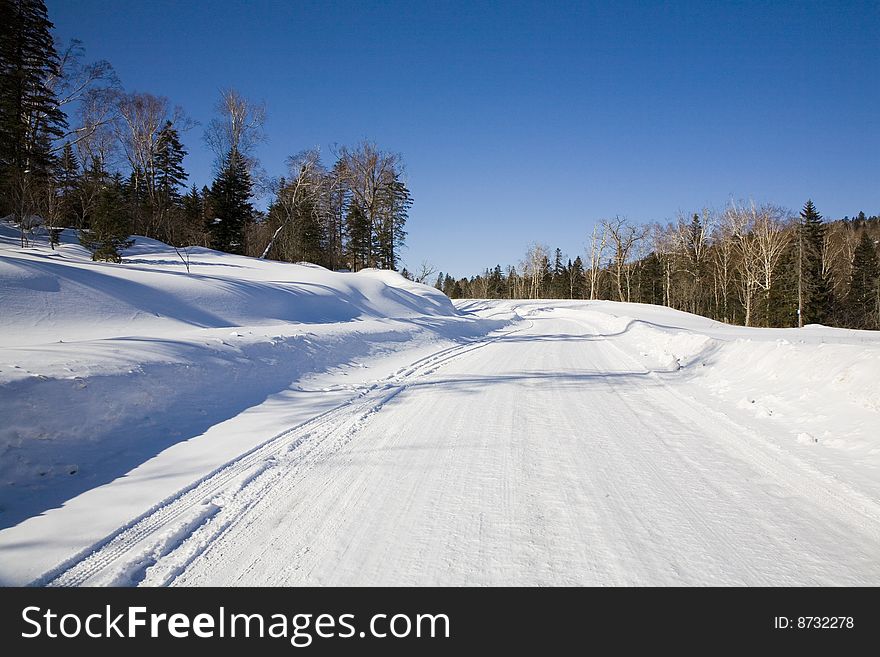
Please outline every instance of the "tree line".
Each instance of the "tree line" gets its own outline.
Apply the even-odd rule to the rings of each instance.
[[[723,212],[703,211],[681,215],[670,223],[639,224],[620,217],[599,222],[588,237],[584,257],[567,258],[559,247],[552,252],[546,245],[533,243],[520,263],[502,268],[499,264],[477,276],[459,279],[440,273],[434,285],[452,298],[537,298],[609,300],[657,304],[744,326],[789,327],[813,323],[852,328],[880,329],[880,266],[877,247],[880,242],[880,217],[863,214],[827,223],[809,200],[798,215],[772,204],[732,203]]]
[[[189,185],[181,136],[198,125],[165,96],[124,90],[108,61],[86,63],[84,46],[76,40],[63,47],[55,41],[44,0],[0,0],[0,215],[11,219],[20,229],[23,247],[37,225],[45,226],[54,247],[62,227],[77,228],[81,243],[92,251],[94,259],[116,261],[134,233],[174,245],[186,265],[185,248],[193,244],[239,254],[294,262],[307,261],[336,269],[398,268],[412,196],[403,179],[403,158],[368,142],[337,149],[332,167],[325,167],[316,149],[289,157],[285,176],[269,177],[254,154],[265,138],[266,107],[230,89],[221,91],[214,118],[204,127],[204,141],[215,157],[215,176],[210,186]],[[257,195],[267,195],[272,199],[266,212],[253,207]]]

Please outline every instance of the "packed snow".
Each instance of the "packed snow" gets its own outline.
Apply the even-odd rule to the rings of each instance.
[[[388,272],[336,273],[319,267],[271,262],[194,248],[182,254],[163,244],[138,237],[121,264],[93,263],[68,230],[54,252],[40,236],[24,250],[10,225],[0,229],[0,583],[53,585],[427,585],[841,585],[880,584],[880,334],[813,326],[797,329],[743,329],[662,307],[599,301],[450,301],[437,291]]]

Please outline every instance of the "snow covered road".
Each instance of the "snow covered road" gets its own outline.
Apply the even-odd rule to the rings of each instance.
[[[486,338],[445,349],[408,366],[386,380],[364,385],[352,400],[267,441],[174,496],[37,582],[55,585],[700,585],[880,585],[880,508],[875,495],[779,445],[774,425],[751,420],[708,390],[702,379],[650,361],[596,314],[525,303],[518,310],[523,319]]]

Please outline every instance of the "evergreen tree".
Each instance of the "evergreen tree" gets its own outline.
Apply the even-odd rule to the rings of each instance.
[[[252,195],[252,185],[248,168],[247,160],[233,149],[227,154],[220,172],[212,185],[210,197],[214,218],[211,225],[213,248],[223,251],[240,254],[244,254],[244,228],[253,220],[254,210],[250,202]]]
[[[188,234],[192,235],[198,239],[199,243],[202,243],[204,235],[207,231],[207,226],[205,216],[205,198],[194,183],[187,193],[181,200],[182,212],[182,219],[186,227]]]
[[[369,265],[372,248],[371,238],[372,232],[367,214],[358,202],[352,200],[346,213],[345,224],[351,271],[357,271]]]
[[[555,248],[554,261],[551,276],[551,280],[549,292],[552,298],[568,298],[570,289],[568,271],[563,261],[563,255],[560,248]]]
[[[124,185],[121,177],[118,173],[114,178],[107,182],[101,190],[96,207],[92,215],[90,229],[79,231],[79,242],[92,252],[92,259],[121,263],[121,250],[132,245],[134,240],[129,239],[131,233],[129,219],[125,212]]]
[[[157,134],[155,161],[155,186],[152,198],[152,229],[156,237],[176,246],[182,246],[186,243],[191,243],[190,225],[185,221],[181,205],[181,196],[180,191],[188,177],[182,163],[187,152],[180,142],[178,133],[171,121],[166,121]]]
[[[188,177],[182,163],[187,152],[179,140],[179,134],[171,121],[167,121],[157,135],[155,163],[157,190],[159,198],[169,204],[176,202],[180,199],[180,189],[185,183]]]
[[[798,263],[799,245],[797,241],[793,241],[780,258],[775,270],[770,292],[767,322],[770,327],[798,327],[798,286],[799,282]]]
[[[502,270],[499,264],[490,273],[488,277],[487,294],[489,298],[497,299],[503,297],[505,292],[504,285],[504,279]]]
[[[446,274],[443,283],[442,290],[445,295],[450,298],[456,298],[454,292],[456,281],[448,274]]]
[[[57,180],[62,208],[62,221],[68,226],[77,224],[76,208],[80,175],[79,168],[79,162],[69,142],[66,142],[61,155],[58,165]]]
[[[823,261],[825,245],[825,227],[821,216],[816,209],[812,201],[808,200],[800,214],[801,219],[799,227],[798,246],[800,253],[800,294],[802,313],[802,323],[825,323],[832,313],[831,283],[826,272],[823,271]]]
[[[272,244],[270,252],[274,258],[291,262],[308,262],[325,266],[330,265],[327,249],[327,234],[315,196],[310,194],[301,195],[293,205],[293,192],[296,182],[286,183],[282,181],[279,196],[286,195],[287,206],[283,205],[281,201],[274,202],[270,207],[268,213],[268,222],[270,226],[278,226],[287,221],[287,229],[281,232]]]
[[[49,21],[45,3],[41,0],[0,0],[0,198],[0,214],[12,213],[21,223],[34,211],[37,188],[48,180],[54,164],[53,142],[64,135],[68,123],[48,82],[60,74],[59,60],[50,31],[54,25]]]
[[[379,268],[390,269],[395,269],[406,234],[404,227],[408,218],[408,213],[413,202],[410,192],[399,179],[399,174],[395,173],[390,183],[383,188],[383,198],[380,224],[377,231],[375,244],[376,252],[373,259]]]
[[[877,249],[873,239],[869,236],[867,232],[863,232],[853,255],[852,268],[852,276],[848,293],[846,299],[846,317],[848,325],[853,328],[880,328],[880,264],[878,260]]]
[[[82,172],[77,187],[76,193],[77,207],[76,211],[77,219],[77,227],[81,230],[89,227],[96,206],[107,177],[107,173],[104,169],[100,159],[96,158],[91,161],[91,166]]]
[[[570,298],[575,299],[583,299],[586,295],[586,281],[582,258],[578,255],[569,267]]]

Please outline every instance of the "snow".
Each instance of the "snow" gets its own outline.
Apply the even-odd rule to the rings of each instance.
[[[0,225],[0,554],[0,582],[7,584],[98,585],[519,585],[878,585],[880,579],[880,334],[815,326],[787,330],[734,327],[663,307],[610,302],[449,300],[437,291],[383,270],[343,273],[192,249],[190,275],[172,248],[140,237],[120,265],[92,263],[66,232],[56,253],[42,243],[20,250],[14,231]]]

